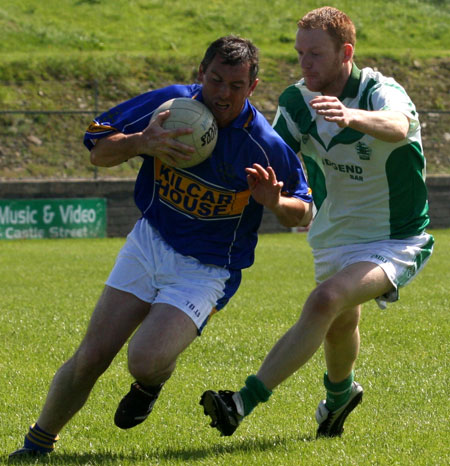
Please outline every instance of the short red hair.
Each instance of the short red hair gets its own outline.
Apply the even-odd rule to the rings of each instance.
[[[356,43],[356,31],[353,23],[349,17],[343,12],[333,7],[325,6],[308,12],[303,18],[298,21],[298,28],[306,30],[316,29],[320,29],[328,32],[336,45],[336,50],[346,43],[350,43],[354,48]]]

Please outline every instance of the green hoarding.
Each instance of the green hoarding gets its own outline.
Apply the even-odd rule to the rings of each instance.
[[[51,238],[89,238],[106,236],[106,199],[100,198],[72,198],[68,199],[0,199],[0,239],[28,239]]]

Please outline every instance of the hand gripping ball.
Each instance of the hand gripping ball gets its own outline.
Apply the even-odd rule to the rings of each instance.
[[[216,144],[218,135],[218,128],[214,117],[210,110],[202,103],[194,99],[179,97],[167,101],[160,105],[154,112],[151,119],[152,122],[160,112],[170,110],[170,116],[163,122],[162,126],[166,129],[175,129],[183,127],[192,127],[194,131],[190,134],[179,136],[178,140],[195,148],[196,152],[192,154],[190,160],[185,160],[179,159],[176,165],[177,168],[188,168],[199,164],[208,158],[211,154]],[[168,166],[174,164],[161,158]]]

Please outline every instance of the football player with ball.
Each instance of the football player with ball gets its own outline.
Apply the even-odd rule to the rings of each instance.
[[[49,453],[53,450],[60,431],[85,403],[95,383],[130,337],[128,348],[128,368],[135,381],[117,407],[114,420],[119,428],[128,429],[144,421],[150,413],[163,387],[175,369],[177,358],[200,334],[213,313],[222,309],[239,287],[242,269],[252,265],[259,227],[264,208],[270,209],[284,226],[307,225],[311,218],[311,195],[300,163],[295,153],[270,126],[264,117],[248,100],[258,83],[258,51],[250,41],[234,36],[227,36],[214,41],[207,50],[199,67],[198,84],[174,85],[145,93],[120,104],[96,118],[88,128],[84,139],[94,165],[109,167],[120,164],[134,157],[143,158],[135,186],[135,199],[142,215],[129,235],[119,254],[95,309],[83,340],[75,353],[55,374],[41,413],[26,435],[23,447],[11,454],[11,458]],[[179,98],[200,102],[198,114],[180,120],[194,123],[192,129],[177,121]],[[165,110],[158,107],[175,98],[175,107]],[[185,113],[192,112],[193,105],[182,102]],[[193,145],[183,142],[183,137],[194,135]],[[206,146],[213,149],[209,156],[209,149],[198,160],[199,152]],[[205,105],[215,119],[209,118]]]

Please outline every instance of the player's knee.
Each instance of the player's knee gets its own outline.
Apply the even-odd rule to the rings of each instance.
[[[167,360],[165,356],[157,351],[149,353],[144,353],[137,350],[131,350],[128,355],[128,368],[131,375],[137,380],[143,382],[148,381],[150,384],[153,379],[169,378],[175,367],[175,362]]]
[[[140,381],[147,380],[151,375],[152,370],[151,369],[152,362],[151,362],[150,358],[145,358],[145,359],[137,357],[132,353],[129,352],[128,357],[128,369],[130,373],[135,379]]]
[[[332,286],[328,286],[325,284],[321,284],[313,290],[308,299],[308,305],[316,314],[321,314],[325,317],[334,318],[338,311],[339,311],[341,299],[339,291],[336,287]]]

